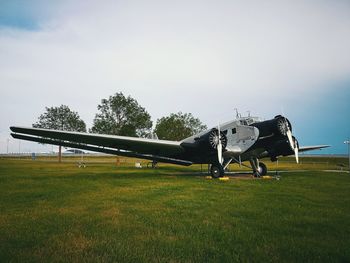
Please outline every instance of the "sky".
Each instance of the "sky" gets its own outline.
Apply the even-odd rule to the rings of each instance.
[[[175,112],[190,112],[210,127],[235,118],[235,107],[244,115],[249,111],[253,115],[268,119],[282,113],[289,118],[293,126],[293,133],[298,139],[300,145],[329,144],[333,147],[314,153],[339,154],[348,153],[344,142],[350,135],[350,1],[345,0],[315,1],[238,1],[230,0],[207,1],[203,0],[169,1],[164,0],[134,1],[88,1],[0,0],[0,153],[8,152],[29,151],[45,151],[52,147],[11,139],[9,133],[9,125],[32,126],[47,107],[65,105],[77,112],[90,128],[98,106],[102,99],[119,92],[136,99],[150,114],[154,123],[157,119]]]

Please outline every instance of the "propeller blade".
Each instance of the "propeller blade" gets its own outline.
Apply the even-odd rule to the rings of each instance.
[[[299,150],[297,146],[296,146],[294,150],[295,154],[296,162],[298,165],[299,161],[298,150]]]
[[[291,130],[290,129],[289,125],[286,119],[285,120],[285,125],[287,126],[287,130],[286,134],[288,138],[288,140],[290,144],[291,148],[294,152],[296,160],[296,163],[299,163],[298,147],[297,143],[294,142]]]
[[[292,149],[294,150],[294,143],[291,130],[289,126],[288,122],[286,118],[284,118],[286,127],[287,127],[287,131],[286,134],[288,138],[288,140]]]
[[[221,134],[220,133],[220,125],[218,125],[218,146],[217,144],[218,160],[221,165],[223,163],[222,152]]]
[[[218,153],[218,160],[221,165],[223,163],[222,152],[222,146],[220,142],[217,147]]]
[[[288,129],[287,134],[288,140],[292,149],[294,150],[294,145],[291,131]]]

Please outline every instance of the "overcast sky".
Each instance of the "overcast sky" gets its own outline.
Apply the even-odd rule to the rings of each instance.
[[[269,119],[282,112],[291,120],[295,134],[301,145],[332,144],[332,148],[322,151],[326,153],[346,153],[346,147],[343,142],[350,134],[350,1],[280,1],[163,1],[80,1],[0,0],[0,152],[6,152],[9,125],[31,126],[44,111],[46,106],[68,105],[72,110],[77,111],[90,128],[100,100],[118,92],[132,96],[150,113],[154,122],[159,118],[174,112],[190,112],[210,126],[233,119],[235,107],[243,114],[247,112]],[[22,142],[21,151],[33,151],[43,147],[31,142]],[[8,151],[18,151],[19,142],[10,138]]]

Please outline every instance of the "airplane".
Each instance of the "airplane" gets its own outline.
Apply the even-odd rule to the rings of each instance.
[[[141,138],[123,136],[95,134],[35,128],[10,126],[12,137],[19,139],[80,149],[122,156],[151,160],[153,165],[159,162],[188,166],[194,164],[209,164],[211,176],[217,178],[224,176],[226,169],[230,163],[241,163],[248,160],[254,176],[259,177],[267,174],[267,166],[259,159],[268,158],[276,162],[279,156],[295,155],[296,162],[299,163],[299,152],[326,148],[330,145],[305,146],[301,147],[296,139],[292,134],[292,127],[290,121],[282,115],[277,115],[272,119],[264,121],[257,117],[252,117],[250,115],[246,117],[239,116],[235,119],[179,141]]]

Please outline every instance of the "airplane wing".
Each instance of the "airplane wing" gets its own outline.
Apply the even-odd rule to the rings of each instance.
[[[331,146],[329,145],[317,145],[315,146],[303,146],[299,147],[299,152],[302,152],[314,150],[326,148]]]
[[[176,156],[184,152],[184,148],[179,144],[182,142],[164,140],[160,140],[141,138],[122,136],[95,134],[44,129],[23,127],[10,127],[12,137],[20,139],[49,144],[60,145],[66,147],[71,147],[100,152],[119,155],[123,156],[134,157],[171,163],[186,165],[192,164],[192,162],[184,160],[177,159]]]

